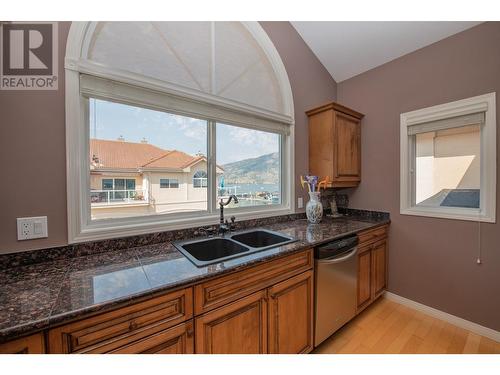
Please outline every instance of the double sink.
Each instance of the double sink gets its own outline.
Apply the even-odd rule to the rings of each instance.
[[[285,234],[264,229],[255,229],[247,231],[234,233],[225,237],[218,237],[194,240],[187,240],[174,242],[174,246],[185,256],[198,267],[202,267],[210,264],[217,263],[227,260],[290,243],[296,241],[296,239]]]

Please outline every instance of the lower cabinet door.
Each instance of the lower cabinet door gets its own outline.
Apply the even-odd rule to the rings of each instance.
[[[194,354],[193,326],[193,322],[189,321],[165,330],[123,346],[109,352],[109,353],[120,354]]]
[[[373,293],[372,291],[373,298],[377,298],[386,288],[386,244],[387,244],[385,240],[376,242],[373,246],[372,253],[372,283]]]
[[[269,296],[269,353],[276,354],[290,354],[307,353],[311,351],[313,347],[313,271],[308,271],[275,285],[268,290]]]
[[[370,248],[366,249],[359,248],[358,263],[358,309],[362,309],[364,307],[370,302],[371,298],[371,283],[372,279],[371,274],[372,267],[371,262],[371,256],[372,254]]]
[[[217,309],[200,316],[195,319],[195,330],[196,340],[195,349],[196,353],[215,354],[260,354],[267,353],[267,311],[266,290],[262,290]]]
[[[0,354],[43,354],[45,351],[44,338],[43,333],[39,333],[30,336],[14,340],[0,345]]]

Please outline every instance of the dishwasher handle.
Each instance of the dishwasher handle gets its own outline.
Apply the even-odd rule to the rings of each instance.
[[[329,258],[315,260],[319,264],[331,264],[340,263],[347,260],[351,258],[357,254],[358,248],[354,247],[352,251],[351,251],[346,255],[340,256],[336,256]]]

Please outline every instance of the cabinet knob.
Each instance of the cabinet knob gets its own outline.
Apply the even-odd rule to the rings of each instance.
[[[137,329],[137,323],[135,321],[131,321],[133,322],[130,322],[129,326],[129,330],[131,331]]]

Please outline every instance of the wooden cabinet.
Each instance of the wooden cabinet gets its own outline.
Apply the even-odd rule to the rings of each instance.
[[[313,253],[311,249],[296,254],[209,281],[195,286],[195,312],[202,312],[195,319],[196,353],[295,353],[306,353],[312,350],[313,340]]]
[[[388,226],[384,226],[367,231],[358,234],[359,239],[358,262],[358,312],[364,309],[380,296],[385,291],[387,283],[387,232]]]
[[[0,345],[0,354],[42,354],[45,352],[44,337],[43,333],[39,333],[30,336],[14,340]]]
[[[195,293],[194,309],[196,315],[224,305],[237,299],[249,294],[263,289],[312,268],[314,264],[313,253],[311,249],[268,262],[234,273],[224,276],[196,285],[194,289]]]
[[[307,353],[311,351],[313,347],[313,300],[314,296],[313,285],[313,272],[309,271],[275,285],[269,289],[269,353],[274,354],[286,354]]]
[[[316,175],[322,177],[329,176],[331,181],[330,187],[350,187],[357,186],[361,179],[361,121],[363,114],[333,102],[306,112],[309,117],[309,174]]]
[[[358,308],[362,308],[366,304],[370,302],[371,298],[371,293],[372,288],[371,283],[371,254],[370,247],[361,248],[361,246],[359,250],[358,261],[358,291],[357,295],[358,301]]]
[[[283,354],[309,353],[313,347],[313,270],[303,273],[236,301],[195,318],[196,346],[196,353],[213,354],[260,354],[264,353]]]
[[[387,266],[386,255],[386,251],[387,243],[385,239],[375,243],[371,251],[372,257],[372,292],[373,298],[377,298],[386,288],[386,282],[387,274],[386,270]]]
[[[104,353],[119,352],[122,347],[126,347],[129,353],[134,348],[142,349],[142,345],[131,345],[136,342],[144,343],[145,339],[163,332],[163,334],[156,337],[155,342],[168,336],[166,330],[193,317],[192,300],[192,288],[187,288],[119,309],[49,330],[49,353]]]
[[[260,354],[267,353],[267,311],[266,290],[262,290],[222,307],[209,312],[195,319],[196,343],[196,353],[211,354]]]

